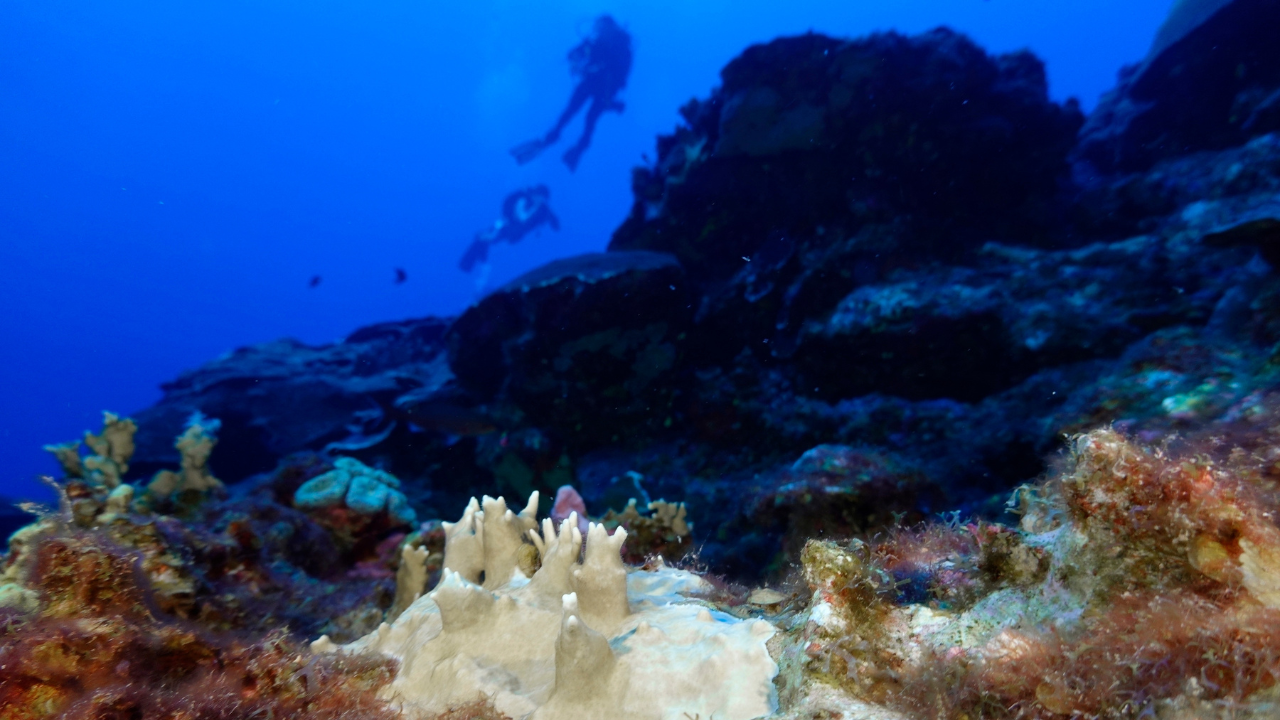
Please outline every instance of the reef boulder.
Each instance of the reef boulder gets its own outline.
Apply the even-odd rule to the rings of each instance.
[[[341,342],[315,347],[288,339],[238,349],[161,386],[165,396],[153,406],[134,414],[140,426],[133,464],[134,472],[147,473],[173,464],[176,456],[171,442],[194,412],[221,419],[220,450],[212,465],[219,476],[231,483],[273,468],[280,459],[294,452],[326,449],[352,450],[371,445],[389,433],[403,411],[395,402],[407,395],[423,396],[444,387],[452,378],[444,354],[443,337],[448,321],[436,317],[362,327]]]
[[[765,529],[781,531],[783,549],[787,560],[797,561],[804,543],[811,538],[848,537],[905,522],[910,524],[922,521],[932,507],[940,506],[944,494],[920,469],[889,453],[840,445],[821,445],[807,451],[790,466],[766,476],[748,514],[751,522]]]
[[[450,364],[462,387],[484,401],[510,402],[518,407],[532,425],[572,434],[575,443],[588,446],[618,441],[621,435],[661,430],[679,387],[677,369],[691,316],[684,271],[674,257],[660,253],[640,251],[582,255],[550,263],[502,286],[463,313],[452,326],[447,337]]]
[[[850,41],[810,33],[751,47],[722,70],[722,86],[705,99],[692,101],[681,110],[687,125],[659,139],[656,163],[633,172],[635,203],[628,219],[615,233],[609,249],[670,251],[699,278],[730,276],[774,237],[811,238],[804,243],[820,247],[869,225],[900,221],[913,231],[868,254],[881,253],[883,262],[902,252],[955,256],[983,240],[1016,237],[1026,240],[1050,236],[1054,197],[1067,169],[1066,158],[1083,118],[1072,102],[1062,106],[1048,100],[1043,64],[1027,51],[992,57],[966,37],[943,28],[919,35],[877,34]]]
[[[1154,330],[1178,323],[1200,323],[1209,317],[1224,287],[1214,272],[1222,267],[1206,262],[1200,252],[1152,237],[1137,237],[1126,241],[1092,244],[1078,249],[1055,251],[990,244],[984,247],[973,266],[895,273],[883,282],[861,286],[839,301],[828,315],[805,322],[792,355],[813,396],[838,399],[880,392],[913,399],[944,397],[973,402],[1013,386],[1040,369],[1116,354]]]
[[[1082,130],[1078,156],[1105,172],[1145,170],[1160,160],[1203,150],[1216,150],[1238,145],[1253,137],[1280,130],[1280,43],[1275,42],[1276,28],[1280,26],[1280,3],[1276,0],[1184,0],[1175,5],[1144,61],[1123,71],[1117,88],[1104,96]]]

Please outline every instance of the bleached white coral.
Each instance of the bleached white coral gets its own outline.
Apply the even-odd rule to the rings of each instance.
[[[513,720],[684,720],[698,717],[722,720],[748,720],[772,713],[778,707],[772,681],[778,669],[765,646],[776,628],[761,620],[744,621],[712,610],[690,598],[711,588],[694,574],[661,566],[657,571],[628,570],[619,557],[626,531],[609,534],[602,525],[589,525],[585,555],[579,563],[583,540],[575,513],[555,527],[549,519],[535,528],[536,493],[522,513],[511,512],[502,498],[470,502],[460,522],[446,525],[445,571],[437,588],[413,602],[394,622],[340,649],[352,653],[379,653],[400,661],[398,674],[384,693],[411,714],[438,713],[485,696]],[[527,536],[541,555],[541,565],[530,579],[520,569],[520,554]],[[339,649],[325,637],[312,644],[317,652]]]

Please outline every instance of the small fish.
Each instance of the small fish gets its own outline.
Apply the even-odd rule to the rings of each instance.
[[[322,280],[321,276],[315,275],[310,279],[309,284],[309,288],[315,288],[319,286]]]
[[[432,398],[430,392],[419,389],[406,393],[391,403],[380,403],[391,418],[407,422],[421,429],[434,431],[453,436],[472,437],[496,432],[499,428],[496,422],[484,412],[437,398]]]
[[[421,428],[461,437],[473,437],[492,433],[498,430],[497,424],[485,414],[475,410],[445,403],[425,403],[407,407],[397,407],[398,415]]]
[[[395,284],[403,284],[407,279],[407,273],[404,269],[400,268],[395,268]]]

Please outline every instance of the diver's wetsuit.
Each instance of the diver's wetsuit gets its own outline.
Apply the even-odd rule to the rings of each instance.
[[[475,266],[486,261],[490,247],[500,242],[517,243],[539,226],[546,224],[554,230],[559,230],[559,220],[549,207],[549,189],[544,185],[538,185],[513,192],[504,199],[501,217],[488,229],[477,234],[459,262],[459,267],[465,272],[471,272]]]
[[[626,85],[632,61],[630,35],[609,16],[605,14],[595,21],[592,34],[568,54],[572,73],[580,79],[566,107],[551,130],[542,138],[522,144],[511,151],[520,165],[529,162],[543,150],[558,141],[561,131],[589,100],[583,132],[577,143],[564,153],[563,160],[574,171],[582,154],[589,145],[599,118],[606,111],[622,112],[626,106],[616,97]]]

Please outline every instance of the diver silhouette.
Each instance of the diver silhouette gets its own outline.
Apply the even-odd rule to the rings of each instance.
[[[471,272],[476,265],[486,262],[490,248],[499,242],[518,243],[532,231],[545,224],[558,231],[560,226],[558,218],[549,207],[549,189],[541,184],[512,192],[503,200],[501,217],[495,221],[491,227],[478,233],[460,260],[459,267],[465,272]]]
[[[616,96],[626,85],[632,61],[631,37],[610,15],[602,15],[594,21],[592,33],[568,53],[571,72],[579,81],[567,105],[554,126],[545,136],[519,145],[510,151],[520,165],[528,163],[545,149],[557,142],[563,129],[589,100],[590,104],[587,110],[582,134],[577,142],[564,153],[563,160],[571,171],[575,170],[583,153],[590,144],[598,120],[606,111],[623,112],[626,106]]]

